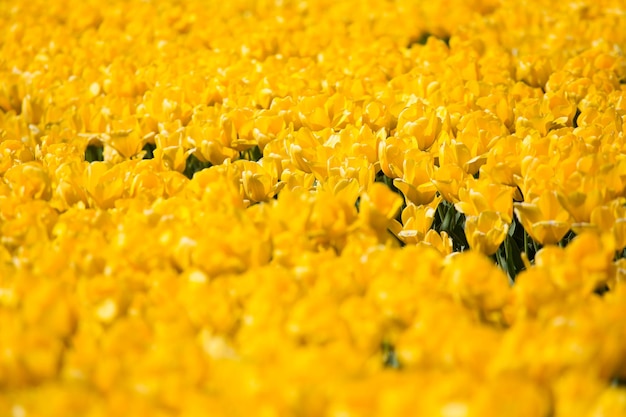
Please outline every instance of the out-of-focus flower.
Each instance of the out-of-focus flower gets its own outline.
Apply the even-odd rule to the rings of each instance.
[[[397,215],[403,203],[400,196],[389,189],[386,185],[379,183],[374,183],[367,191],[360,196],[359,211],[359,216],[368,227],[375,231],[381,241],[385,240],[384,238],[387,234],[387,230],[391,222]]]
[[[16,165],[5,172],[4,178],[15,195],[28,199],[37,199],[48,200],[51,196],[51,181],[49,175],[39,162],[27,162],[22,164]]]
[[[608,234],[603,235],[599,235],[595,233],[584,233],[579,235],[567,246],[565,251],[567,258],[564,262],[577,267],[576,270],[570,277],[569,283],[560,283],[563,285],[571,285],[580,287],[585,293],[591,293],[600,285],[606,284],[608,280],[612,277],[613,271],[612,261],[615,253],[615,242],[612,235]]]
[[[317,191],[315,200],[313,204],[307,227],[307,235],[321,247],[325,247],[329,246],[341,251],[346,243],[348,234],[358,227],[357,219],[358,215],[355,205],[359,191],[358,182],[345,180],[331,190],[321,190]]]
[[[523,80],[531,86],[534,87],[544,87],[550,75],[553,71],[553,65],[549,57],[538,55],[528,55],[521,59],[517,59],[516,78],[519,80]]]
[[[554,407],[551,392],[546,386],[537,383],[531,379],[526,377],[521,373],[513,373],[506,375],[501,375],[490,380],[486,387],[481,387],[475,399],[473,410],[476,416],[481,415],[505,415],[513,417],[542,416],[547,416],[551,414]],[[507,394],[511,392],[516,392],[515,397]]]
[[[616,416],[623,412],[626,408],[626,390],[618,387],[607,387],[598,399],[590,414],[591,417],[606,417],[614,415]]]
[[[23,143],[20,141],[11,139],[9,140],[3,140],[0,144],[0,174],[3,174],[16,163],[24,163],[32,161],[34,158],[33,152]]]
[[[598,206],[591,212],[590,221],[595,226],[602,232],[612,233],[615,240],[615,249],[619,251],[623,250],[626,246],[626,200],[622,198],[613,200],[609,205]]]
[[[446,290],[452,294],[454,298],[472,307],[488,313],[488,312],[502,309],[509,301],[511,289],[507,276],[501,269],[482,253],[473,250],[453,255],[446,264],[442,274],[442,277]]]

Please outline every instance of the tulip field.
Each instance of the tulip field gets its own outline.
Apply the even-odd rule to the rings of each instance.
[[[626,417],[626,0],[465,0],[114,0],[108,1],[0,0],[0,417],[171,417],[380,417]]]

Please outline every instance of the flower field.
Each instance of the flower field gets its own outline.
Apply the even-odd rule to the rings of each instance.
[[[0,417],[63,416],[233,416],[626,417],[626,4],[623,0],[549,2],[545,0],[352,0],[154,0],[0,1]]]

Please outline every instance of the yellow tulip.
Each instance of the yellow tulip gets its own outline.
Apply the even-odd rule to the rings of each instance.
[[[126,159],[128,159],[138,154],[144,145],[144,140],[139,133],[139,126],[136,125],[128,129],[119,129],[102,135],[102,142],[114,149],[121,156]]]
[[[465,227],[465,233],[470,248],[488,255],[493,255],[497,250],[506,237],[509,229],[509,224],[499,213],[492,211],[484,211],[477,215],[472,215],[466,216]]]
[[[506,223],[512,222],[513,206],[513,199],[514,189],[511,187],[495,183],[482,179],[476,180],[470,176],[466,181],[464,186],[459,189],[459,202],[455,203],[455,208],[468,216],[479,216],[482,212],[491,211],[498,213]]]
[[[146,197],[151,201],[163,196],[165,189],[165,184],[160,175],[154,172],[144,171],[136,174],[133,179],[130,189],[130,195],[134,197]]]
[[[506,92],[499,89],[500,90],[494,91],[489,95],[480,97],[476,100],[476,104],[496,115],[509,130],[513,127],[515,118],[514,117],[513,109],[515,108],[515,101],[511,94],[507,94]]]
[[[548,388],[526,377],[520,372],[500,376],[493,379],[485,387],[480,390],[475,401],[475,406],[473,416],[496,415],[516,417],[543,416],[549,416],[552,412],[553,408],[552,401],[552,394]],[[515,392],[515,395],[510,395],[511,392]]]
[[[403,173],[401,178],[395,178],[393,181],[394,186],[400,190],[404,196],[407,204],[425,205],[431,203],[435,197],[436,193],[436,187],[431,181],[429,175],[433,165],[433,159],[431,154],[414,149],[405,152],[403,167]]]
[[[273,177],[263,166],[262,163],[244,160],[238,160],[232,164],[241,171],[241,182],[244,197],[253,203],[265,201],[273,197],[284,184],[277,183],[277,178]]]
[[[575,226],[579,224],[582,225],[589,223],[590,221],[592,211],[597,207],[602,205],[605,201],[604,191],[596,189],[590,189],[588,190],[568,190],[557,194],[559,202],[571,215],[575,221]]]
[[[257,145],[257,143],[253,136],[254,122],[253,116],[254,114],[251,109],[243,108],[234,109],[220,117],[220,139],[223,145],[229,148],[239,151],[244,151]]]
[[[311,173],[313,169],[317,164],[317,149],[320,145],[319,139],[317,137],[309,128],[303,128],[298,131],[294,135],[291,143],[289,143],[287,150],[293,164],[299,169],[307,173]]]
[[[455,163],[462,168],[469,174],[473,175],[477,173],[482,165],[486,162],[486,155],[494,142],[501,137],[509,135],[510,133],[501,121],[495,116],[489,113],[480,111],[476,111],[467,114],[462,117],[457,127],[458,131],[456,138],[450,138],[444,139],[439,151],[441,164]]]
[[[180,127],[170,134],[167,130],[155,136],[156,149],[153,151],[154,159],[160,163],[165,169],[174,170],[179,172],[183,172],[185,168],[188,156],[192,154],[193,150],[186,147],[185,140],[183,137],[183,130]]]
[[[598,206],[591,212],[590,221],[599,231],[612,234],[615,240],[616,250],[621,251],[626,247],[626,215],[625,198],[614,199],[609,205]]]
[[[615,252],[615,242],[612,235],[608,234],[599,235],[596,233],[584,233],[577,236],[566,248],[565,252],[568,260],[563,261],[577,267],[576,274],[572,274],[572,279],[581,286],[588,293],[592,292],[597,286],[607,282],[612,275],[612,262]]]
[[[300,100],[297,107],[299,111],[299,118],[303,125],[315,131],[330,127],[331,127],[331,117],[326,107],[327,100],[329,99],[329,95],[325,94],[315,95],[316,96],[305,97]]]
[[[511,289],[507,276],[496,264],[477,250],[473,250],[453,255],[443,270],[442,277],[446,290],[452,294],[454,298],[473,308],[486,312],[502,309],[509,301]]]
[[[445,231],[439,233],[432,229],[431,229],[426,232],[422,241],[417,244],[420,245],[425,245],[433,247],[439,251],[443,255],[450,255],[453,251],[453,241]]]
[[[365,123],[369,124],[373,130],[385,129],[389,130],[390,125],[391,121],[391,114],[387,109],[384,103],[376,100],[371,101],[364,105],[363,118]]]
[[[472,156],[472,152],[467,145],[454,139],[443,141],[439,149],[439,160],[441,165],[455,165],[461,168],[466,174],[473,175],[477,173],[482,165],[486,162],[486,155],[484,154]]]
[[[550,75],[553,71],[553,65],[549,58],[539,55],[529,55],[517,61],[516,78],[519,80],[523,80],[533,87],[544,87]]]
[[[9,139],[4,139],[0,144],[0,174],[3,174],[16,163],[24,163],[32,161],[34,158],[33,152],[21,141]]]
[[[556,192],[545,191],[531,202],[515,203],[514,206],[515,213],[521,222],[524,228],[533,240],[543,245],[558,244],[571,228],[571,217],[567,211],[560,205]]]
[[[416,244],[424,240],[427,233],[431,227],[434,220],[435,212],[441,198],[439,198],[428,205],[415,205],[411,203],[402,211],[402,226],[399,225],[395,233],[402,241],[408,244]]]
[[[459,202],[459,189],[463,184],[467,175],[463,169],[457,165],[453,164],[446,164],[434,169],[431,175],[431,179],[437,190],[443,197],[447,201],[453,203]]]
[[[124,180],[121,165],[112,166],[108,163],[104,162],[92,162],[87,168],[84,173],[85,190],[86,190],[90,204],[97,207],[104,208],[112,208],[116,200],[122,197],[124,190]]]
[[[16,165],[6,171],[4,178],[15,195],[28,199],[37,199],[48,200],[51,196],[51,180],[49,175],[45,168],[38,162],[27,162],[25,163]]]
[[[378,156],[383,173],[388,177],[393,179],[402,177],[405,158],[405,153],[409,146],[403,139],[393,136],[380,141],[378,147]]]
[[[367,191],[360,196],[359,212],[359,216],[368,227],[375,231],[381,241],[384,241],[391,220],[395,218],[399,211],[403,203],[402,198],[392,191],[385,185],[381,183],[374,183]]]
[[[216,126],[204,126],[195,125],[188,126],[186,132],[190,144],[195,150],[194,155],[203,162],[209,162],[214,165],[222,164],[227,159],[235,159],[238,155],[237,151],[224,145],[218,138],[219,130]]]
[[[591,417],[606,417],[614,415],[616,416],[624,413],[626,406],[626,390],[618,387],[607,387],[597,401],[590,414]]]
[[[418,99],[416,103],[412,104],[404,109],[398,116],[397,133],[400,135],[407,135],[415,138],[419,149],[426,152],[435,142],[442,128],[443,123],[434,109],[425,104],[423,100]]]

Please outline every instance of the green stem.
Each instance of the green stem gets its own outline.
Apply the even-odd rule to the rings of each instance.
[[[509,278],[510,284],[513,284],[516,275],[515,264],[513,258],[513,252],[510,241],[511,237],[507,236],[505,240],[504,245],[507,262],[507,270]]]
[[[528,238],[529,238],[528,234],[524,229],[524,236],[523,234],[524,242],[524,252],[528,258],[528,253],[529,245]]]

